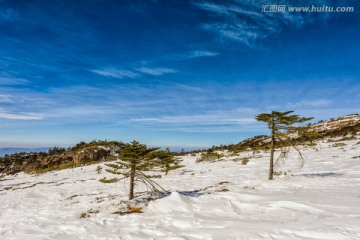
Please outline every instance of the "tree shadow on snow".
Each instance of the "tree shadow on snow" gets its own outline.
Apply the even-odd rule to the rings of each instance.
[[[204,195],[204,193],[203,193],[199,190],[194,190],[192,191],[179,191],[178,193],[185,196],[192,197],[198,197],[202,195]]]
[[[119,202],[122,203],[126,203],[133,202],[137,204],[143,203],[147,203],[154,200],[164,198],[170,196],[172,192],[157,192],[159,193],[147,194],[141,195],[136,197],[132,200],[126,200]],[[205,194],[200,190],[194,190],[190,191],[177,191],[179,194],[184,196],[191,197],[198,197]]]
[[[299,176],[312,177],[335,177],[343,175],[342,173],[327,172],[323,172],[321,173],[311,173],[299,174]]]

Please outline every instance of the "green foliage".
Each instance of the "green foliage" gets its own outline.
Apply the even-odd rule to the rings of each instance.
[[[167,175],[169,171],[177,169],[182,167],[184,166],[180,165],[181,160],[173,155],[172,153],[167,150],[166,151],[162,150],[158,150],[151,153],[150,158],[154,159],[159,165],[159,166],[163,172]]]
[[[51,155],[58,155],[66,151],[66,150],[65,148],[53,147],[55,148],[51,148],[48,150],[48,154]]]
[[[295,111],[291,111],[281,112],[273,111],[270,113],[263,113],[256,116],[256,120],[264,122],[268,124],[268,128],[273,131],[277,134],[282,133],[289,130],[290,129],[294,128],[294,124],[300,123],[304,123],[305,122],[313,119],[313,117],[308,118],[302,117],[298,115],[289,115],[289,114],[294,112]]]
[[[124,146],[124,143],[115,141],[108,141],[94,140],[88,143],[84,142],[83,141],[77,144],[73,147],[69,148],[69,151],[77,151],[82,149],[91,147],[102,146],[111,148],[120,147]]]
[[[151,153],[159,149],[157,148],[148,148],[145,144],[141,144],[136,141],[134,141],[128,144],[127,144],[122,148],[120,152],[120,157],[121,159],[114,163],[108,164],[106,165],[112,169],[105,170],[113,174],[128,176],[128,170],[135,166],[136,170],[145,171],[149,171],[154,169],[158,164],[152,159],[150,153]]]

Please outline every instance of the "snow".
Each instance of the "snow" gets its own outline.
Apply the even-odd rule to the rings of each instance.
[[[105,177],[110,178],[115,177],[104,171],[99,175],[96,170],[97,166],[107,167],[100,164],[37,175],[30,175],[22,173],[0,179],[0,239],[19,240],[45,239],[78,240],[134,239],[360,239],[360,156],[360,139],[343,142],[346,146],[334,147],[332,142],[318,142],[316,146],[308,147],[300,147],[305,158],[305,165],[300,169],[299,160],[295,151],[290,151],[286,162],[277,170],[292,171],[290,175],[277,177],[272,181],[267,180],[269,153],[261,152],[254,154],[250,151],[234,156],[224,157],[222,161],[211,163],[195,163],[196,156],[185,156],[182,163],[185,167],[176,170],[156,181],[172,193],[164,197],[151,202],[146,207],[142,197],[132,202],[143,208],[143,213],[123,215],[114,214],[127,200],[127,182],[121,182],[110,184],[99,183],[99,179]],[[248,157],[250,161],[245,165],[232,159]],[[146,189],[139,185],[136,190],[141,195]]]

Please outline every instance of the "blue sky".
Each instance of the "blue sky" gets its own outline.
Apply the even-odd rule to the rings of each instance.
[[[238,0],[218,1],[133,0],[125,1],[96,0],[60,1],[34,0],[24,1],[0,0],[0,147],[70,146],[80,141],[102,139],[128,141],[135,139],[150,145],[164,146],[199,147],[223,144],[236,143],[245,138],[268,132],[265,125],[255,122],[254,117],[261,112],[295,110],[299,114],[316,117],[314,121],[360,112],[360,7],[358,1],[271,1],[288,6],[354,6],[355,13],[262,13],[261,8],[270,1],[255,0],[243,1]]]

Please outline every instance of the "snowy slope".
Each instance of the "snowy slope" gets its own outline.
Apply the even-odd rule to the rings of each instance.
[[[0,179],[0,239],[52,239],[72,240],[77,239],[95,240],[110,239],[360,239],[360,143],[359,135],[357,140],[343,142],[344,146],[331,142],[320,142],[314,147],[302,147],[306,162],[303,168],[299,170],[299,160],[295,152],[291,151],[286,162],[279,170],[291,170],[292,176],[277,177],[272,181],[267,181],[268,165],[268,153],[261,152],[257,153],[245,152],[237,156],[226,157],[223,161],[212,163],[195,163],[196,157],[192,156],[183,157],[184,168],[173,171],[157,181],[164,187],[173,193],[169,196],[150,202],[141,214],[120,215],[114,214],[127,198],[127,185],[123,182],[108,184],[97,182],[101,177],[114,177],[105,171],[99,175],[95,169],[100,164],[37,175],[30,175],[22,173]],[[248,156],[250,160],[246,166],[231,159]],[[139,187],[137,193],[145,190]]]

